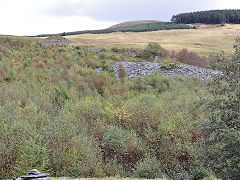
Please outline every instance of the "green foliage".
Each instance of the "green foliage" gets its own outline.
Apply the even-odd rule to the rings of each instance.
[[[50,170],[48,169],[49,161],[49,152],[48,148],[46,144],[42,138],[40,134],[39,134],[35,137],[31,137],[22,142],[22,143],[19,147],[18,157],[17,162],[14,167],[15,171],[16,172],[15,177],[18,177],[28,173],[30,169],[37,169],[42,172],[46,172]]]
[[[122,177],[141,176],[149,176],[158,173],[160,164],[161,172],[171,179],[186,179],[191,176],[194,168],[202,167],[202,163],[196,163],[198,159],[198,150],[202,142],[202,138],[200,130],[200,121],[204,116],[202,108],[194,109],[194,104],[199,100],[200,96],[206,96],[206,90],[199,81],[191,79],[167,77],[161,74],[156,74],[139,79],[121,81],[108,70],[101,73],[96,73],[96,69],[105,65],[109,67],[113,62],[129,59],[118,52],[103,52],[91,51],[86,47],[75,47],[59,45],[43,45],[34,40],[11,38],[1,38],[0,43],[1,51],[4,55],[4,60],[0,61],[0,179],[10,179],[22,175],[31,168],[37,168],[43,172],[48,172],[54,177],[64,176],[79,177],[100,177],[118,175]],[[147,167],[150,162],[160,162],[155,166]],[[140,59],[131,58],[135,61]]]
[[[163,175],[161,171],[161,165],[159,161],[155,158],[148,158],[141,161],[136,164],[136,170],[134,172],[134,176],[138,178],[144,178],[148,179],[161,178],[163,177]]]
[[[176,15],[173,16],[171,20],[173,23],[177,23],[192,24],[196,23],[215,24],[222,24],[226,23],[239,24],[240,22],[239,13],[240,15],[240,10],[236,9],[229,10],[225,9],[226,10],[216,10],[202,11],[187,13],[183,13]]]
[[[102,147],[104,150],[104,156],[105,156],[111,159],[117,158],[118,161],[123,167],[128,168],[133,165],[139,160],[142,158],[143,154],[141,144],[142,146],[141,141],[138,137],[136,133],[132,131],[127,131],[119,127],[115,126],[109,126],[108,128],[103,135],[102,143]]]
[[[204,100],[207,111],[208,118],[205,124],[205,133],[207,137],[207,145],[206,149],[207,151],[206,162],[213,170],[216,174],[225,179],[229,179],[230,178],[235,180],[240,178],[239,173],[240,175],[239,166],[240,166],[239,161],[240,154],[239,153],[240,143],[239,145],[240,129],[239,117],[240,113],[240,98],[239,94],[240,90],[239,80],[240,46],[240,40],[238,37],[234,45],[235,53],[230,56],[226,56],[223,54],[213,57],[213,62],[216,63],[214,67],[223,72],[223,75],[214,79],[210,84],[210,91],[213,97],[208,99]]]
[[[71,98],[70,94],[67,92],[68,91],[60,87],[58,88],[56,88],[52,98],[53,103],[60,107],[64,107],[62,106],[64,105],[66,101],[70,100]]]
[[[147,85],[146,85],[144,80],[141,78],[139,77],[135,79],[133,85],[129,88],[132,90],[140,92],[143,92],[147,90]]]
[[[173,69],[179,65],[181,63],[173,59],[168,59],[166,60],[161,60],[159,63],[162,68],[169,69]]]
[[[153,74],[153,75],[146,77],[146,84],[152,87],[157,93],[161,93],[162,92],[171,90],[173,86],[173,81],[171,77],[167,77],[163,75],[157,74]]]
[[[201,168],[197,168],[199,169],[195,169],[192,173],[193,178],[191,179],[196,180],[201,180],[206,178],[210,175],[209,174],[206,170],[207,169]]]
[[[156,55],[157,56],[164,57],[165,55],[163,54],[166,54],[166,50],[163,48],[157,43],[149,43],[147,47],[145,48],[144,52],[144,56],[146,59],[150,59],[150,61],[153,61]]]

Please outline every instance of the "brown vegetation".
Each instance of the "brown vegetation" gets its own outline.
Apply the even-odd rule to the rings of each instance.
[[[207,61],[201,58],[194,52],[190,52],[186,49],[182,49],[182,51],[176,54],[176,60],[182,63],[196,66],[204,68],[210,68],[210,63]]]

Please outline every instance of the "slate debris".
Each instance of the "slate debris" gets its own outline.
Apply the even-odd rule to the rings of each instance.
[[[63,36],[57,35],[53,35],[44,40],[39,43],[48,44],[69,44],[73,42],[67,39],[62,37]]]
[[[221,72],[210,69],[207,69],[191,65],[184,64],[180,64],[180,65],[172,69],[166,69],[161,67],[158,63],[148,62],[119,62],[115,63],[114,69],[117,76],[118,69],[120,64],[124,66],[127,72],[128,78],[143,77],[158,72],[165,74],[165,75],[173,77],[178,76],[191,77],[195,77],[205,81],[206,80],[210,79],[222,74]]]
[[[100,51],[104,51],[106,49],[99,47],[91,47],[90,49],[91,51],[95,51],[99,52]]]
[[[50,175],[46,173],[42,173],[40,172],[36,169],[32,169],[32,171],[31,169],[27,175],[24,175],[16,179],[17,180],[50,180],[53,178],[47,177]]]

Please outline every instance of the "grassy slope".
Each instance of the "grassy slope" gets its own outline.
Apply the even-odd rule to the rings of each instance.
[[[133,21],[123,22],[112,26],[106,29],[120,28],[124,27],[131,26],[139,24],[152,23],[158,22],[162,22],[163,21],[155,20],[141,20],[137,21]]]
[[[229,52],[233,50],[232,45],[235,37],[240,34],[240,25],[228,24],[223,27],[210,25],[200,25],[199,29],[177,30],[163,30],[152,32],[146,32],[134,33],[130,32],[126,33],[122,33],[98,34],[86,34],[70,36],[67,36],[67,38],[73,41],[75,45],[83,45],[100,46],[108,48],[115,47],[123,47],[144,48],[150,42],[157,42],[161,44],[165,48],[171,50],[181,50],[182,48],[186,48],[197,53],[202,56],[207,56],[218,51],[223,50]]]

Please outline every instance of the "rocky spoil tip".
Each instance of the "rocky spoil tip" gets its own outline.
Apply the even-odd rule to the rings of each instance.
[[[172,69],[166,69],[161,67],[158,63],[146,62],[117,62],[114,67],[116,75],[118,75],[118,69],[120,64],[125,67],[125,68],[127,72],[128,78],[143,77],[158,72],[165,74],[165,75],[174,77],[175,76],[194,77],[198,78],[202,80],[207,80],[221,74],[219,71],[216,71],[211,69],[207,69],[191,65],[184,64],[180,64],[180,65]]]

